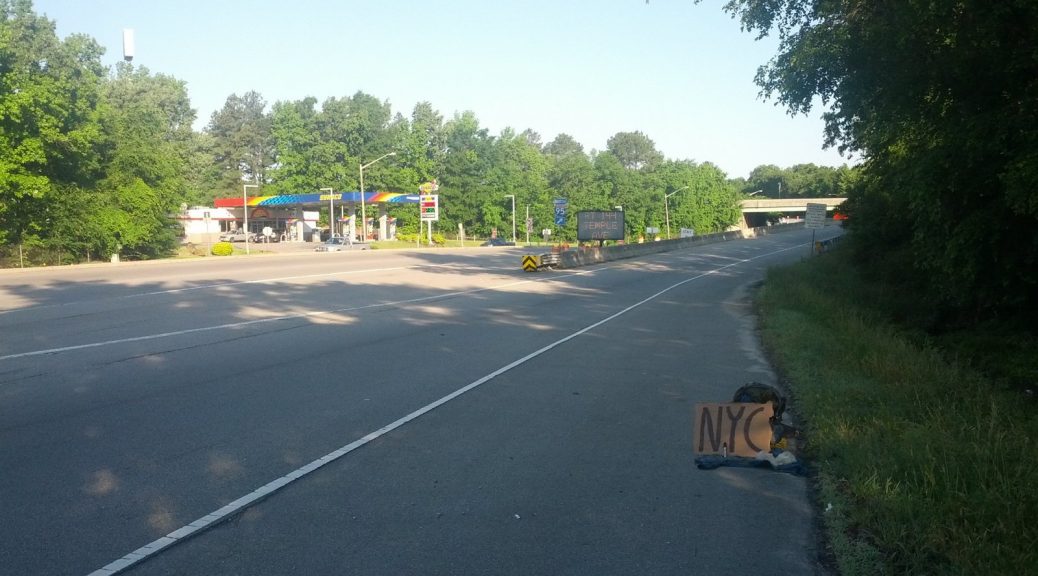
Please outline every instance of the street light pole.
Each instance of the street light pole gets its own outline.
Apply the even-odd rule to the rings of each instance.
[[[245,236],[246,250],[247,255],[251,254],[250,249],[249,238],[248,215],[247,188],[259,188],[259,185],[245,184],[243,187],[243,223]]]
[[[320,192],[328,191],[329,195],[329,223],[330,237],[335,236],[334,217],[333,201],[333,197],[334,189],[329,187],[330,188],[320,188],[319,191]]]
[[[516,231],[515,208],[515,195],[505,195],[503,196],[511,198],[512,208],[512,240],[513,244],[516,243]]]
[[[531,223],[529,213],[530,206],[528,203],[526,206],[526,214],[525,225],[524,227],[526,231],[526,245],[529,246],[530,242],[530,232],[532,224]]]
[[[669,197],[681,191],[690,187],[690,184],[685,186],[665,195],[665,212],[666,216],[667,236],[667,240],[671,239],[671,231],[669,217],[669,203],[668,201]]]
[[[362,242],[367,242],[367,227],[365,202],[364,181],[363,175],[366,168],[389,156],[394,156],[398,153],[394,151],[386,154],[366,164],[359,164],[359,174],[360,190],[362,213]]]

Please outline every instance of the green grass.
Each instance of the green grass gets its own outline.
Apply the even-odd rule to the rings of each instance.
[[[983,362],[987,350],[999,350],[997,365],[1019,373],[1033,368],[1038,355],[1034,342],[1005,332],[1003,347],[991,341],[1000,331],[985,329],[984,337],[926,338],[917,327],[890,322],[906,304],[902,293],[893,302],[890,288],[862,278],[848,260],[849,251],[840,249],[796,266],[772,270],[758,296],[764,342],[788,386],[806,437],[804,455],[814,468],[817,499],[831,550],[841,574],[1024,574],[1038,567],[1038,445],[1038,405],[1017,387],[1008,386],[992,364]]]

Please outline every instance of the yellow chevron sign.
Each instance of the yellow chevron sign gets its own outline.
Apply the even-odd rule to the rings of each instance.
[[[537,256],[529,255],[524,255],[522,259],[522,268],[526,271],[534,271],[538,268],[539,264]]]

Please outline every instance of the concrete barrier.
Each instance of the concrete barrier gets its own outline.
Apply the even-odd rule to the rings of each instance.
[[[730,231],[700,236],[634,244],[628,244],[600,247],[581,247],[560,252],[557,268],[571,268],[664,252],[729,241],[767,235],[804,227],[804,222]]]

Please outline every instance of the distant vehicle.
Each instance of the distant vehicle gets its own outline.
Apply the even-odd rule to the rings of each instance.
[[[488,246],[492,247],[497,246],[515,246],[515,243],[506,240],[502,238],[490,238],[480,246]]]
[[[317,252],[338,252],[344,250],[347,246],[345,237],[340,236],[335,236],[325,241],[313,249]]]
[[[236,230],[238,231],[225,232],[219,236],[220,241],[233,242],[246,242],[246,233],[242,230]],[[247,237],[249,242],[256,242],[258,238],[255,233],[249,232]]]

